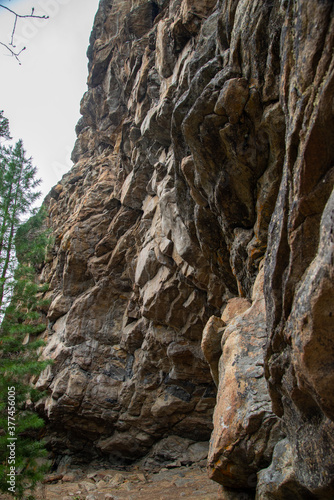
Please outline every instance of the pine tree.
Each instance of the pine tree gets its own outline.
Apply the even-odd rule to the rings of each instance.
[[[0,312],[1,316],[0,333],[0,491],[10,493],[17,498],[23,498],[25,489],[33,487],[43,476],[45,468],[38,459],[45,455],[44,443],[38,439],[38,432],[44,425],[43,420],[35,413],[29,409],[29,400],[31,405],[42,395],[33,388],[31,378],[38,375],[48,364],[38,359],[39,350],[44,343],[39,338],[45,327],[41,312],[44,306],[43,295],[45,288],[36,282],[36,269],[43,259],[49,236],[43,228],[45,211],[41,209],[26,222],[22,224],[22,218],[32,211],[32,205],[40,194],[35,190],[39,183],[35,178],[36,168],[32,166],[32,160],[26,158],[22,140],[13,147],[0,146]],[[9,138],[8,123],[0,112],[0,134]]]
[[[0,153],[0,172],[1,170],[0,187],[0,307],[2,308],[6,301],[6,297],[12,293],[11,278],[15,264],[15,246],[14,244],[16,231],[19,226],[23,216],[28,213],[32,206],[41,194],[36,191],[36,187],[40,184],[40,180],[35,180],[36,168],[32,164],[31,157],[27,160],[21,139],[15,146],[2,147]]]

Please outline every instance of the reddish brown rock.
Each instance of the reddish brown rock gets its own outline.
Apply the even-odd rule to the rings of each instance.
[[[332,394],[333,268],[333,153],[334,37],[332,0],[256,1],[129,0],[118,2],[101,0],[89,46],[89,88],[83,98],[73,154],[74,166],[50,193],[46,201],[55,241],[40,278],[51,285],[46,297],[51,298],[45,355],[55,361],[40,377],[37,385],[47,391],[47,398],[37,406],[49,419],[49,445],[62,456],[132,460],[155,450],[175,449],[173,438],[202,442],[210,438],[216,393],[212,375],[219,387],[209,459],[210,475],[224,485],[224,498],[304,498],[329,499],[333,497],[333,432],[334,406]],[[260,285],[264,271],[264,293]]]
[[[254,286],[252,306],[244,311],[244,303],[240,304],[239,315],[235,305],[233,316],[224,331],[221,344],[222,354],[219,363],[219,382],[217,400],[214,416],[214,429],[211,440],[208,464],[210,477],[216,480],[225,486],[246,489],[254,487],[256,483],[256,474],[266,463],[269,465],[273,448],[279,435],[279,426],[278,421],[271,408],[271,402],[265,381],[263,365],[263,348],[266,342],[265,304],[263,293],[263,268],[259,274]]]

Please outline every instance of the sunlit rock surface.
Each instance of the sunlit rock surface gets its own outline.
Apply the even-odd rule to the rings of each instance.
[[[334,495],[334,443],[333,236],[334,118],[333,2],[329,0],[197,0],[118,1],[101,0],[90,41],[88,90],[82,100],[73,158],[75,166],[48,195],[49,219],[56,240],[40,279],[50,283],[49,327],[44,355],[55,361],[41,376],[37,384],[49,394],[41,407],[49,419],[50,443],[62,455],[132,460],[148,454],[149,463],[176,459],[176,454],[192,461],[204,459],[205,443],[212,435],[208,460],[209,476],[223,485],[223,498],[290,499],[331,499]]]

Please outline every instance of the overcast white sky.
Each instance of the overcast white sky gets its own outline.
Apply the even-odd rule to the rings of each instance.
[[[86,90],[86,82],[88,74],[86,52],[95,14],[100,0],[0,0],[0,4],[7,6],[20,14],[30,14],[33,6],[36,14],[49,15],[49,20],[45,21],[31,19],[19,21],[16,30],[18,47],[27,46],[26,50],[20,55],[21,65],[8,53],[4,47],[0,46],[0,110],[4,109],[4,115],[9,119],[11,134],[15,140],[22,139],[28,156],[32,156],[34,165],[38,167],[39,175],[42,179],[43,198],[71,166],[70,156],[75,140],[75,126],[80,116],[79,110],[81,97]],[[9,41],[14,17],[0,8],[0,41],[5,42]]]

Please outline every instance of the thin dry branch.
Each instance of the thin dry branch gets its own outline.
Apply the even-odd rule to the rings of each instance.
[[[7,44],[3,42],[0,42],[0,45],[4,46],[11,54],[14,58],[15,57],[19,64],[21,64],[19,57],[22,52],[27,48],[23,47],[20,51],[15,51],[16,47],[14,44],[14,38],[18,19],[34,18],[41,19],[47,19],[50,17],[46,15],[34,15],[34,8],[32,8],[31,14],[20,15],[8,7],[0,4],[0,8],[2,8],[14,15],[14,21],[11,36],[10,42]]]
[[[10,46],[2,42],[0,42],[0,45],[4,46],[11,54],[14,58],[15,57],[19,64],[21,65],[21,63],[19,57],[22,52],[27,48],[25,47],[24,47],[18,52],[13,52],[15,51],[11,49]]]

